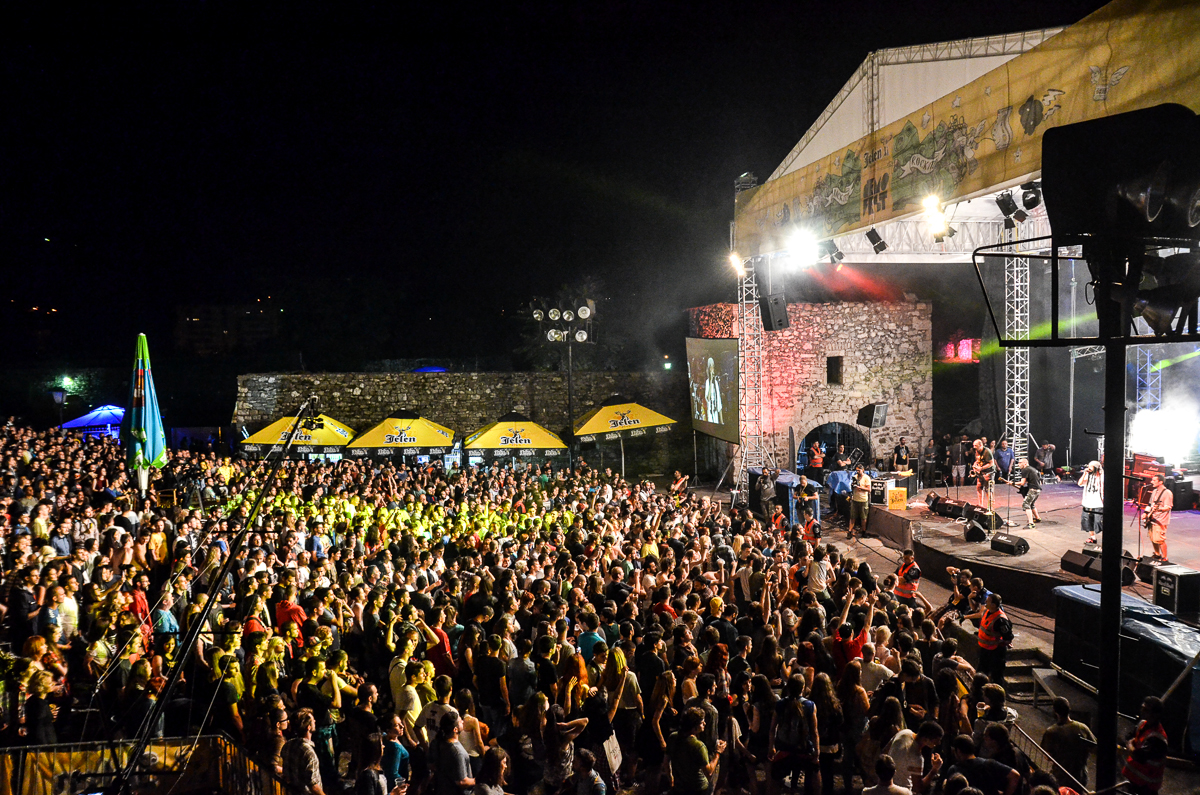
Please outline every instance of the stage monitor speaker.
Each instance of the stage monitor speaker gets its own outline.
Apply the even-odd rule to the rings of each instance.
[[[785,294],[781,291],[762,295],[759,299],[763,326],[765,330],[774,331],[787,328],[790,324]]]
[[[1029,552],[1030,547],[1027,541],[1023,537],[1001,532],[993,534],[991,541],[991,549],[997,551],[1010,555],[1023,555]]]
[[[964,539],[968,542],[977,543],[987,541],[987,533],[983,526],[973,521],[966,524],[964,534]]]
[[[1083,553],[1072,550],[1068,550],[1062,557],[1060,562],[1060,566],[1063,571],[1078,576],[1085,577],[1089,577],[1089,569],[1096,559]]]
[[[874,429],[884,427],[886,421],[887,409],[888,403],[879,402],[871,404],[862,408],[858,413],[857,420],[858,425]]]
[[[1200,613],[1200,572],[1179,565],[1164,564],[1157,567],[1154,573],[1154,604],[1167,609],[1176,615],[1184,615]]]
[[[968,504],[957,500],[942,498],[936,504],[933,509],[934,513],[939,516],[952,519],[961,518]]]
[[[1143,556],[1135,565],[1135,570],[1137,578],[1145,583],[1153,583],[1155,570],[1161,565],[1162,562],[1152,556]]]
[[[938,503],[942,498],[934,491],[929,491],[926,496],[925,500],[930,510],[936,513]]]

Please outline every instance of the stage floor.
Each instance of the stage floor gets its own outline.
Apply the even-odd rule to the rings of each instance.
[[[890,513],[910,523],[914,547],[925,575],[942,583],[949,582],[944,572],[945,566],[965,567],[984,577],[985,583],[1005,586],[1004,598],[1033,607],[1049,597],[1050,590],[1057,585],[1096,582],[1061,571],[1061,557],[1069,550],[1081,551],[1087,535],[1080,528],[1082,490],[1072,482],[1045,486],[1037,504],[1042,521],[1029,530],[1017,489],[1006,484],[999,484],[994,495],[994,509],[1008,524],[1004,531],[1023,537],[1030,544],[1030,552],[1021,556],[1013,556],[992,550],[988,542],[974,543],[965,541],[962,524],[932,514],[922,503],[927,491],[920,492],[921,506]],[[1167,539],[1170,562],[1200,571],[1200,511],[1177,511],[1172,513]],[[1136,558],[1154,553],[1145,534],[1137,525],[1135,506],[1127,502],[1124,507],[1123,548]],[[957,495],[954,487],[948,489],[950,498],[975,503],[977,495],[973,486],[963,486]],[[1137,581],[1126,589],[1148,599],[1152,597],[1151,585]],[[945,488],[936,491],[946,497]]]

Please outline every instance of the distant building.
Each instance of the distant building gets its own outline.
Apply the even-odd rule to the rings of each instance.
[[[173,338],[177,351],[204,357],[220,355],[254,348],[278,338],[281,325],[281,310],[269,302],[260,300],[253,303],[239,304],[212,304],[177,307]]]

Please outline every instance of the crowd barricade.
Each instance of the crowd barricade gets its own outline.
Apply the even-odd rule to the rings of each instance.
[[[180,795],[199,795],[203,793],[235,793],[239,795],[292,795],[291,791],[272,771],[260,765],[225,736],[203,735],[199,737],[164,738],[151,741],[142,754],[142,761],[132,777],[133,789],[138,792]],[[0,755],[0,795],[81,795],[103,790],[125,766],[135,745],[134,741],[114,741],[15,747],[5,749]]]
[[[1077,792],[1085,795],[1091,791],[1071,774],[1056,764],[1053,758],[1018,725],[1014,725],[1010,734],[1010,739],[1036,769],[1054,774],[1059,786],[1069,786]]]

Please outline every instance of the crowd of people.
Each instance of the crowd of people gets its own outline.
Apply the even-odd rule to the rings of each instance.
[[[265,463],[177,451],[144,499],[132,491],[121,450],[110,440],[34,431],[9,424],[0,437],[4,624],[6,687],[0,718],[8,745],[46,744],[61,740],[225,733],[297,793],[452,795],[604,795],[620,790],[683,795],[859,792],[1055,793],[1053,773],[1035,771],[1016,748],[1003,686],[1003,650],[1012,637],[999,597],[963,571],[946,605],[930,605],[919,592],[920,570],[907,552],[894,572],[874,572],[866,561],[830,542],[811,519],[792,528],[680,488],[658,488],[580,464],[578,469],[419,466],[358,460],[287,462],[270,483]],[[978,671],[960,655],[947,621],[971,627],[984,651]],[[1065,728],[1058,738],[1072,776],[1082,777],[1078,738]],[[186,658],[178,687],[164,690],[169,673]],[[1138,741],[1153,746],[1160,727],[1148,726]],[[184,492],[200,494],[204,509],[182,504]],[[1153,762],[1136,771],[1153,789]],[[218,576],[230,553],[236,558],[228,577]],[[230,547],[249,521],[246,545]],[[199,621],[194,649],[183,647]]]

